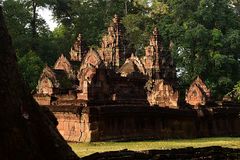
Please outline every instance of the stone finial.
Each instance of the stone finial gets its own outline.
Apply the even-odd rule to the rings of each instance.
[[[70,59],[73,61],[81,61],[82,59],[82,55],[83,57],[82,52],[83,52],[82,49],[82,35],[80,34],[79,33],[76,39],[76,40],[71,48],[69,55],[70,53]]]
[[[158,34],[159,36],[159,32],[157,27],[154,27],[153,31],[153,35],[157,36]]]
[[[171,51],[174,47],[174,43],[171,39],[169,45],[169,50]]]
[[[131,55],[131,58],[134,58],[135,56],[135,54],[133,52]]]
[[[81,41],[82,37],[82,35],[80,34],[78,34],[77,41]]]
[[[161,38],[159,34],[158,28],[156,27],[154,27],[152,34],[152,35],[149,41],[151,42],[149,42],[150,44],[151,45],[155,47],[156,47],[156,46],[160,48],[158,49],[162,49]]]
[[[64,54],[62,52],[60,58],[65,58]]]
[[[115,14],[113,20],[113,21],[115,24],[120,22],[120,20],[117,14]]]

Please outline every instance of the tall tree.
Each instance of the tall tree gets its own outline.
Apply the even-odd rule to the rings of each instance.
[[[41,2],[39,1],[13,0],[7,0],[3,2],[4,8],[4,14],[6,17],[7,26],[9,27],[9,31],[13,39],[13,45],[16,50],[21,70],[25,79],[29,84],[32,90],[35,87],[39,73],[39,69],[42,68],[42,63],[47,63],[51,65],[53,64],[62,51],[58,50],[60,44],[57,42],[58,37],[55,37],[46,24],[46,23],[36,12],[37,6],[44,6],[43,0]],[[33,57],[29,56],[29,53],[34,53],[35,53]],[[36,71],[31,70],[31,66],[37,69]],[[35,19],[34,22],[34,28],[32,25],[33,19]],[[32,7],[36,7],[35,8],[32,13]],[[33,16],[33,12],[36,14],[37,15]]]
[[[41,73],[44,66],[44,64],[37,54],[31,51],[30,51],[18,60],[18,65],[23,77],[23,78],[28,84],[30,88],[30,90],[34,90],[37,84],[37,82],[39,78]]]
[[[3,10],[3,11],[6,18],[6,23],[9,29],[9,32],[12,37],[14,37],[13,42],[14,46],[16,49],[17,53],[23,53],[28,52],[31,47],[31,39],[28,37],[31,37],[31,30],[29,26],[30,26],[31,14],[26,8],[21,1],[9,0],[7,0],[3,2],[4,7]]]
[[[47,26],[45,21],[37,14],[37,6],[43,6],[46,4],[42,2],[36,3],[39,1],[34,0],[30,1],[26,0],[7,0],[3,2],[4,8],[4,14],[6,17],[7,24],[10,29],[10,33],[14,38],[14,44],[16,49],[22,54],[26,53],[30,50],[37,52],[39,48],[38,40],[42,37],[48,34],[49,34],[49,30]]]
[[[202,76],[212,90],[213,94],[216,98],[220,98],[230,90],[239,78],[239,70],[238,51],[240,50],[239,46],[239,20],[228,0],[205,0],[191,1],[169,0],[168,4],[170,8],[169,12],[170,16],[173,20],[171,26],[177,26],[176,34],[172,38],[175,44],[174,51],[178,66],[182,72],[182,77],[185,82],[189,84],[192,80],[192,79],[198,75]]]
[[[47,1],[49,0],[21,0],[21,1],[26,8],[31,12],[31,18],[30,22],[32,38],[31,44],[31,48],[33,51],[37,51],[38,39],[38,31],[42,24],[43,26],[44,24],[44,22],[42,18],[38,16],[37,9],[39,9],[41,7],[46,7],[49,2]]]
[[[54,13],[58,20],[73,33],[76,37],[77,33],[81,33],[87,44],[92,45],[98,45],[101,38],[103,32],[105,32],[107,26],[115,13],[121,17],[122,17],[128,13],[128,14],[137,12],[133,4],[132,0],[124,1],[126,0],[101,0],[97,1],[95,0],[77,1],[63,0],[59,0],[53,5]]]
[[[145,15],[143,15],[139,13],[140,14],[130,14],[126,15],[123,19],[123,23],[126,29],[126,35],[128,42],[129,48],[133,48],[135,49],[135,53],[139,56],[143,55],[145,50],[144,48],[148,45],[150,35],[154,26],[154,22],[152,19]]]

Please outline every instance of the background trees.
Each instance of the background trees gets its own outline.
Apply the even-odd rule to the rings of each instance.
[[[239,16],[235,13],[234,8],[230,5],[230,1],[226,0],[203,0],[193,1],[191,0],[187,1],[169,0],[167,5],[171,6],[169,12],[170,16],[173,20],[171,25],[177,26],[177,30],[175,36],[172,37],[175,47],[173,51],[178,67],[183,70],[182,74],[180,78],[183,84],[189,84],[196,75],[200,75],[205,80],[212,91],[214,96],[220,99],[225,94],[230,91],[233,86],[239,79],[239,60],[238,62],[240,48],[239,41]]]
[[[44,64],[43,62],[35,52],[31,51],[26,54],[18,59],[18,63],[20,71],[22,74],[25,81],[29,83],[29,86],[32,90],[35,86],[36,87],[38,80],[44,66]]]
[[[135,48],[137,55],[142,55],[148,42],[148,38],[154,26],[158,27],[166,49],[168,48],[171,41],[171,49],[177,66],[180,83],[180,87],[183,92],[196,76],[200,75],[211,89],[215,98],[220,99],[227,93],[230,92],[240,79],[240,69],[239,65],[240,53],[240,29],[239,0],[132,0],[84,0],[73,1],[69,0],[6,0],[4,3],[4,13],[7,18],[7,24],[13,37],[14,45],[18,53],[19,61],[33,51],[35,56],[39,57],[43,63],[53,64],[54,62],[61,53],[67,54],[72,43],[78,33],[81,33],[88,46],[98,47],[101,39],[101,38],[114,14],[118,14],[126,28],[126,35],[130,46]],[[50,31],[45,22],[37,13],[37,8],[42,6],[50,8],[53,11],[55,19],[59,22],[59,26],[53,31]],[[36,86],[31,85],[33,89]],[[26,61],[22,60],[21,64]],[[31,81],[28,77],[26,80]]]

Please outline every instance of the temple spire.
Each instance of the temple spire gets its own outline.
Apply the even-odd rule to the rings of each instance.
[[[152,33],[152,37],[151,35],[149,42],[149,45],[146,50],[146,56],[152,56],[153,60],[152,65],[153,65],[151,70],[152,70],[151,76],[153,77],[151,78],[159,79],[161,77],[160,74],[160,58],[162,54],[163,48],[163,47],[160,35],[159,34],[158,28],[156,27],[155,26]],[[150,52],[152,53],[149,53]]]
[[[69,55],[70,53],[70,60],[73,61],[81,61],[85,53],[83,52],[85,52],[83,48],[82,35],[80,34],[78,34],[77,38],[72,47],[71,48]]]
[[[99,52],[100,52],[100,55],[104,62],[107,67],[112,68],[117,70],[124,61],[125,55],[124,40],[123,31],[124,33],[124,28],[119,17],[115,14],[108,28],[108,33],[102,37],[102,47]]]

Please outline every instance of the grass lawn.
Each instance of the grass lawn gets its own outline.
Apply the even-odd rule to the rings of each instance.
[[[197,148],[198,147],[215,146],[219,146],[231,148],[240,148],[240,137],[238,138],[223,137],[219,138],[201,138],[197,139],[171,140],[165,140],[147,141],[125,142],[103,142],[81,143],[69,143],[69,144],[75,152],[75,153],[81,157],[89,155],[93,153],[98,152],[113,151],[126,149],[131,150],[137,151],[141,150],[158,149],[169,149],[176,148],[193,147]]]

